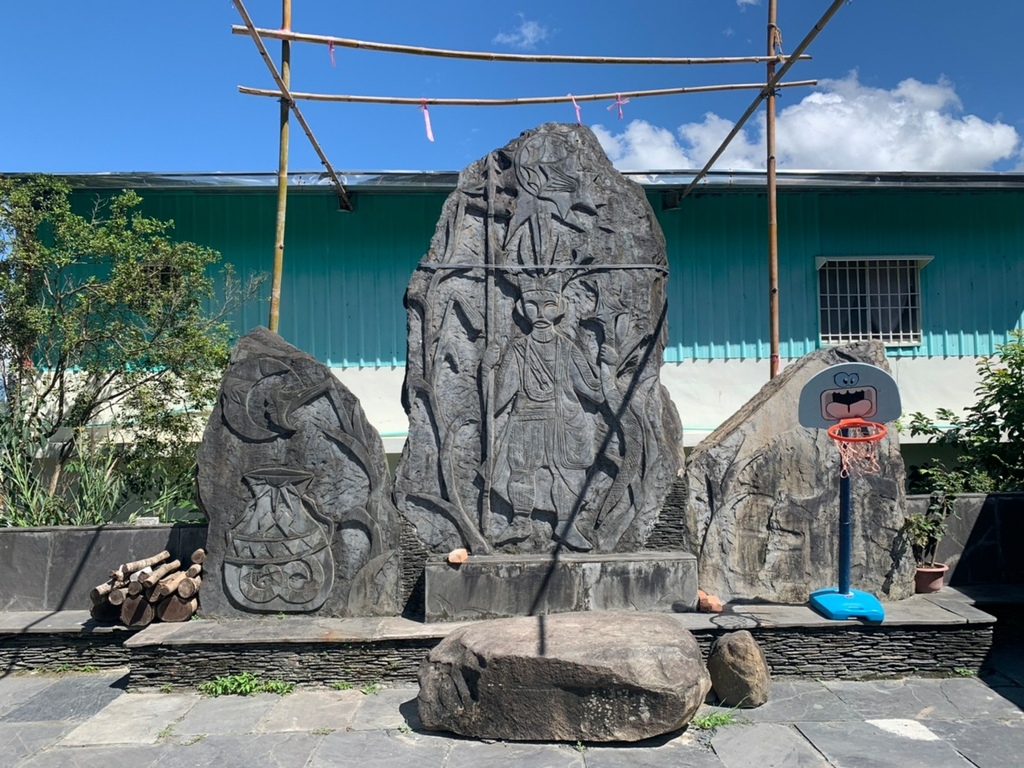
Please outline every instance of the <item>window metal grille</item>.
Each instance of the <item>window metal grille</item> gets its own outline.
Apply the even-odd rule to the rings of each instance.
[[[818,258],[820,337],[822,343],[827,345],[866,340],[879,340],[890,346],[918,346],[922,341],[920,270],[932,257],[853,257],[837,258]]]

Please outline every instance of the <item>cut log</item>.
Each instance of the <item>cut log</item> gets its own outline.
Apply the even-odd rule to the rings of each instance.
[[[90,598],[93,605],[101,602],[105,600],[112,590],[125,586],[125,581],[110,580],[94,588],[90,593]]]
[[[168,622],[180,622],[188,620],[196,611],[198,607],[198,601],[196,598],[186,599],[175,595],[171,595],[156,605],[156,611],[157,616],[161,621]]]
[[[155,585],[149,597],[152,602],[159,600],[175,592],[180,584],[186,577],[185,571],[177,571],[162,579]]]
[[[191,559],[192,564],[202,564],[205,560],[206,554],[204,548],[199,548],[192,553]]]
[[[123,564],[116,570],[111,572],[111,578],[118,580],[124,580],[130,574],[148,566],[152,566],[162,562],[170,558],[170,552],[165,550],[151,557]]]
[[[132,583],[137,582],[144,577],[152,572],[152,566],[148,566],[144,568],[130,574],[128,581]]]
[[[144,594],[127,597],[121,607],[121,622],[128,627],[143,627],[149,625],[156,616],[155,607],[146,598]]]
[[[127,588],[129,596],[136,596],[142,594],[145,590],[145,589],[141,582],[137,580],[129,582]]]
[[[181,597],[187,599],[191,598],[197,594],[202,581],[201,577],[197,576],[195,577],[187,577],[180,582],[177,587],[177,594]]]
[[[179,560],[173,560],[157,567],[152,572],[141,578],[139,580],[145,587],[150,588],[154,587],[158,582],[161,579],[179,568],[181,564]]]
[[[128,595],[128,587],[121,587],[111,591],[107,597],[109,604],[113,606],[122,606]]]
[[[92,605],[90,612],[93,619],[99,622],[110,623],[116,622],[120,620],[120,609],[106,601]]]
[[[198,576],[202,571],[202,564],[194,563],[185,571],[186,576],[192,578]]]

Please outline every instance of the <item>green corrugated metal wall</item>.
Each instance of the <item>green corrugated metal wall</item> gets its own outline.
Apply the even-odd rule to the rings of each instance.
[[[881,191],[779,193],[779,221],[781,356],[796,358],[818,347],[816,256],[929,255],[935,258],[922,272],[923,345],[889,350],[889,355],[968,356],[990,354],[1010,329],[1024,324],[1024,191],[951,192]],[[405,315],[401,300],[410,274],[428,246],[445,197],[444,193],[356,193],[356,212],[338,213],[336,199],[326,190],[298,190],[290,193],[281,310],[281,336],[322,360],[338,366],[402,366],[405,356]],[[768,355],[767,320],[766,213],[763,193],[700,194],[683,200],[678,210],[660,210],[660,193],[649,194],[667,239],[670,264],[670,337],[665,360],[764,358]],[[176,220],[176,236],[217,248],[241,275],[271,270],[276,198],[272,188],[249,191],[142,191],[146,214]],[[240,333],[267,321],[266,284],[262,302],[247,307],[234,321]]]

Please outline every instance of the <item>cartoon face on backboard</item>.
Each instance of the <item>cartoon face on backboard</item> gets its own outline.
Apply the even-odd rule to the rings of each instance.
[[[856,372],[838,371],[833,378],[835,387],[821,392],[821,413],[823,419],[834,421],[851,418],[858,418],[869,420],[877,411],[877,390],[872,386],[860,386],[860,375]]]
[[[799,405],[799,421],[802,426],[816,428],[827,428],[845,419],[856,418],[882,423],[895,420],[900,416],[902,407],[897,386],[892,377],[883,369],[864,363],[844,363],[827,368],[811,378],[802,390]]]

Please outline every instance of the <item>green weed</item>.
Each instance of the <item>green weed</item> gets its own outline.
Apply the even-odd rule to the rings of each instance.
[[[692,719],[691,724],[694,728],[701,730],[713,730],[719,727],[727,725],[735,724],[736,721],[731,711],[727,712],[714,712],[704,715],[697,716]]]
[[[205,682],[199,685],[198,689],[202,694],[213,697],[224,695],[254,695],[260,693],[273,693],[281,695],[291,693],[294,689],[294,684],[279,680],[264,680],[250,673],[246,672],[226,676],[218,677],[214,680]]]

